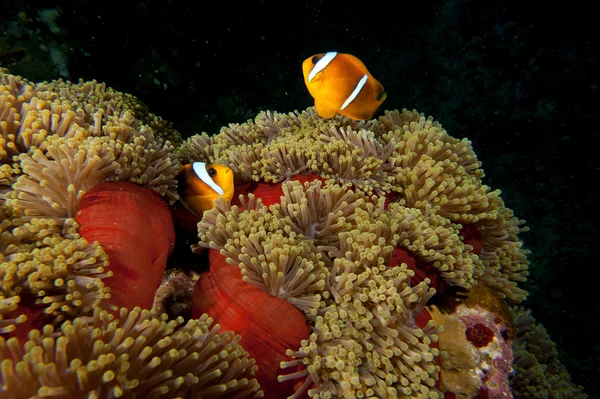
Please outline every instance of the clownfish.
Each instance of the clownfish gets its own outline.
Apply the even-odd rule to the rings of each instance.
[[[180,201],[184,206],[189,211],[199,218],[201,218],[204,211],[214,208],[214,201],[220,197],[231,200],[234,194],[234,174],[232,170],[226,166],[218,164],[207,164],[203,162],[193,162],[195,163],[185,165],[177,176],[179,184]]]
[[[364,64],[353,55],[334,52],[330,52],[322,54],[317,54],[306,59],[302,65],[304,80],[309,92],[314,99],[317,113],[324,118],[331,118],[338,114],[343,115],[355,120],[364,120],[371,119],[374,113],[387,96],[383,86],[369,72]]]

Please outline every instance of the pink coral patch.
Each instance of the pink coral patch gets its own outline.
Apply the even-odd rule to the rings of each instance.
[[[494,332],[484,325],[480,323],[478,323],[473,326],[468,328],[466,331],[466,336],[467,340],[471,342],[475,347],[479,348],[487,346],[494,338]]]

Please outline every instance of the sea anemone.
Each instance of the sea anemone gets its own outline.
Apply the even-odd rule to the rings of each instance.
[[[281,362],[287,360],[286,350],[298,346],[301,341],[309,337],[309,327],[301,311],[289,302],[270,294],[257,286],[244,281],[239,268],[226,263],[226,258],[211,249],[210,271],[203,273],[195,287],[191,314],[195,318],[207,313],[213,315],[223,329],[233,331],[241,337],[240,343],[257,363],[256,377],[266,397],[272,398],[287,397],[291,392],[291,383],[282,384],[277,382],[277,378],[282,372],[279,366]]]
[[[527,277],[527,253],[518,237],[526,228],[501,201],[500,192],[483,184],[483,172],[468,140],[451,138],[438,122],[414,111],[388,111],[376,121],[355,121],[339,116],[321,119],[313,108],[292,113],[261,112],[253,121],[225,126],[218,135],[198,134],[179,144],[180,135],[133,97],[113,90],[98,82],[56,82],[33,84],[21,78],[0,73],[0,237],[2,290],[0,294],[0,384],[10,397],[77,394],[182,397],[327,397],[441,398],[452,382],[444,377],[445,361],[463,354],[444,343],[446,334],[458,334],[477,351],[496,345],[506,365],[511,357],[506,344],[514,337],[507,314],[481,305],[496,302],[504,306],[518,304],[527,294],[519,284]],[[198,239],[191,253],[185,244],[174,247],[174,228],[168,206],[178,200],[176,175],[183,164],[197,161],[222,164],[234,170],[236,196],[231,200],[218,199],[197,224]],[[465,385],[469,395],[496,385],[506,388],[506,369],[491,361],[499,377],[473,378]],[[432,303],[453,305],[436,317]],[[480,288],[486,291],[486,300],[476,294]],[[462,308],[477,314],[454,314]]]
[[[519,307],[513,310],[514,324],[516,332],[515,342],[513,346],[514,356],[513,367],[515,372],[509,380],[516,398],[562,398],[584,399],[588,397],[583,391],[583,387],[574,384],[566,368],[559,359],[556,345],[550,338],[545,328],[534,319],[529,309]]]
[[[83,304],[83,309],[67,311],[73,316],[89,312],[99,303],[91,298],[99,298],[115,306],[152,306],[154,293],[160,283],[168,254],[173,245],[174,235],[170,214],[163,199],[171,202],[177,198],[175,176],[179,168],[179,162],[172,153],[175,147],[134,116],[141,114],[134,97],[115,92],[95,82],[66,83],[61,81],[32,84],[18,77],[2,74],[0,90],[0,106],[2,110],[2,151],[6,182],[11,185],[4,188],[4,205],[13,230],[15,245],[26,245],[27,251],[39,250],[42,242],[36,241],[35,248],[30,245],[22,230],[31,228],[41,220],[63,230],[56,234],[55,240],[77,240],[76,246],[64,244],[69,251],[62,256],[75,274],[88,273],[88,283],[78,282],[77,294],[69,292],[70,301]],[[55,302],[52,289],[44,288],[34,292],[38,304]],[[29,257],[12,255],[9,261],[22,271],[18,275],[31,277],[25,266]],[[61,286],[69,283],[56,273],[47,274],[48,266],[44,266],[46,284]],[[101,281],[81,266],[71,267],[80,264],[84,252],[91,259],[105,259],[100,261],[85,260]],[[78,292],[84,287],[100,285],[98,296]],[[53,265],[51,256],[39,260],[39,265]],[[150,264],[155,269],[150,278],[144,275]],[[71,309],[59,301],[56,309]],[[20,308],[31,306],[21,299]],[[50,251],[59,243],[46,244]],[[112,267],[108,270],[106,262],[107,254]],[[148,115],[143,120],[159,122]],[[131,239],[144,237],[144,242]],[[146,231],[146,236],[135,231]],[[68,273],[63,266],[61,273]],[[67,285],[72,291],[75,285]]]
[[[308,389],[310,396],[369,395],[392,397],[399,394],[437,397],[436,330],[433,325],[416,325],[425,304],[436,292],[428,286],[435,279],[451,286],[470,288],[485,271],[472,245],[463,243],[460,224],[497,216],[491,203],[497,194],[484,195],[488,189],[479,182],[478,164],[466,144],[450,138],[440,127],[414,113],[388,114],[390,120],[415,118],[408,127],[399,126],[397,133],[382,133],[383,122],[362,125],[339,118],[327,122],[315,116],[312,110],[300,114],[260,114],[254,123],[228,126],[217,136],[195,136],[186,141],[179,151],[188,161],[222,162],[236,171],[238,206],[218,200],[214,209],[205,213],[198,227],[200,242],[196,248],[208,247],[226,256],[228,263],[240,269],[244,280],[275,296],[285,298],[305,313],[314,333],[298,349],[289,348],[290,359],[281,365],[300,369],[279,377],[279,381],[301,380],[296,396]],[[411,168],[410,162],[426,157],[464,177],[472,189],[484,194],[471,198],[472,192],[449,184],[447,209],[415,205],[409,197],[418,175],[412,177],[412,183],[398,178],[403,168]],[[429,141],[440,148],[412,156],[407,149],[399,149],[408,134],[419,149]],[[460,192],[483,209],[476,218],[456,201]],[[338,354],[340,347],[353,358],[323,364],[322,359],[330,359],[329,348]],[[403,261],[395,262],[397,250],[403,250],[411,258],[413,270]],[[337,362],[346,362],[348,369],[335,371]],[[428,271],[418,280],[411,279],[424,269]],[[322,278],[314,279],[315,270],[321,270]],[[230,161],[244,160],[243,167]],[[441,174],[423,179],[442,179]],[[387,193],[396,195],[391,204]],[[302,243],[303,250],[290,250]],[[384,312],[381,302],[390,303]],[[477,230],[472,226],[470,232],[476,237]],[[379,338],[371,339],[374,330]],[[405,328],[404,333],[393,332]],[[325,285],[314,285],[321,280]]]
[[[139,310],[135,305],[151,308],[174,238],[171,216],[166,204],[177,199],[175,177],[180,165],[166,136],[177,138],[178,134],[158,118],[144,114],[144,108],[134,97],[113,91],[95,82],[57,82],[32,84],[21,78],[2,73],[0,77],[2,204],[0,224],[0,274],[3,282],[0,295],[1,360],[0,391],[12,398],[54,395],[93,395],[97,397],[148,395],[220,397],[226,395],[257,398],[263,394],[254,376],[256,367],[232,332],[218,334],[219,329],[206,314],[184,324],[181,318],[171,320],[155,311]]]
[[[252,375],[256,367],[239,343],[240,337],[230,332],[219,333],[219,325],[212,326],[213,320],[206,315],[186,323],[180,318],[168,322],[166,316],[136,308],[129,310],[122,308],[115,316],[96,307],[92,317],[78,317],[63,323],[57,329],[48,324],[41,330],[30,330],[28,341],[0,338],[0,356],[2,360],[0,376],[0,397],[15,399],[37,397],[87,397],[104,398],[145,396],[158,397],[169,394],[173,397],[192,397],[215,398],[227,395],[237,395],[241,397],[261,397],[259,385]]]
[[[61,226],[53,219],[32,219],[27,221],[17,218],[12,218],[1,221],[0,246],[0,278],[2,282],[0,289],[0,297],[4,298],[2,307],[3,311],[4,331],[18,337],[26,337],[29,328],[40,328],[47,323],[56,324],[66,319],[75,317],[82,314],[90,314],[94,308],[110,297],[110,291],[105,284],[105,280],[113,274],[108,269],[108,256],[97,242],[90,244],[77,234],[77,224],[70,218]],[[12,323],[5,323],[12,318]]]

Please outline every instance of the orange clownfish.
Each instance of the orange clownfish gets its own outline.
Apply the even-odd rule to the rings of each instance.
[[[179,173],[178,176],[180,191],[180,202],[191,212],[196,216],[201,218],[204,211],[214,208],[214,201],[220,197],[231,200],[234,194],[234,174],[232,170],[226,166],[217,164],[207,164],[203,162],[193,162],[195,163],[185,165]]]
[[[374,113],[387,96],[383,87],[369,72],[363,63],[353,55],[334,52],[329,52],[322,54],[318,54],[306,59],[302,66],[305,83],[311,95],[315,100],[316,111],[322,118],[332,118],[337,113],[355,120],[364,120],[371,119]]]

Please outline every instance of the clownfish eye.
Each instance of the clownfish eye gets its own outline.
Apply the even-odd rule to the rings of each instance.
[[[213,168],[210,168],[208,171],[209,176],[212,177],[216,176],[217,175],[217,171]]]
[[[311,61],[312,61],[313,64],[315,64],[319,61],[320,57],[319,58],[316,54],[315,56],[313,56]]]

